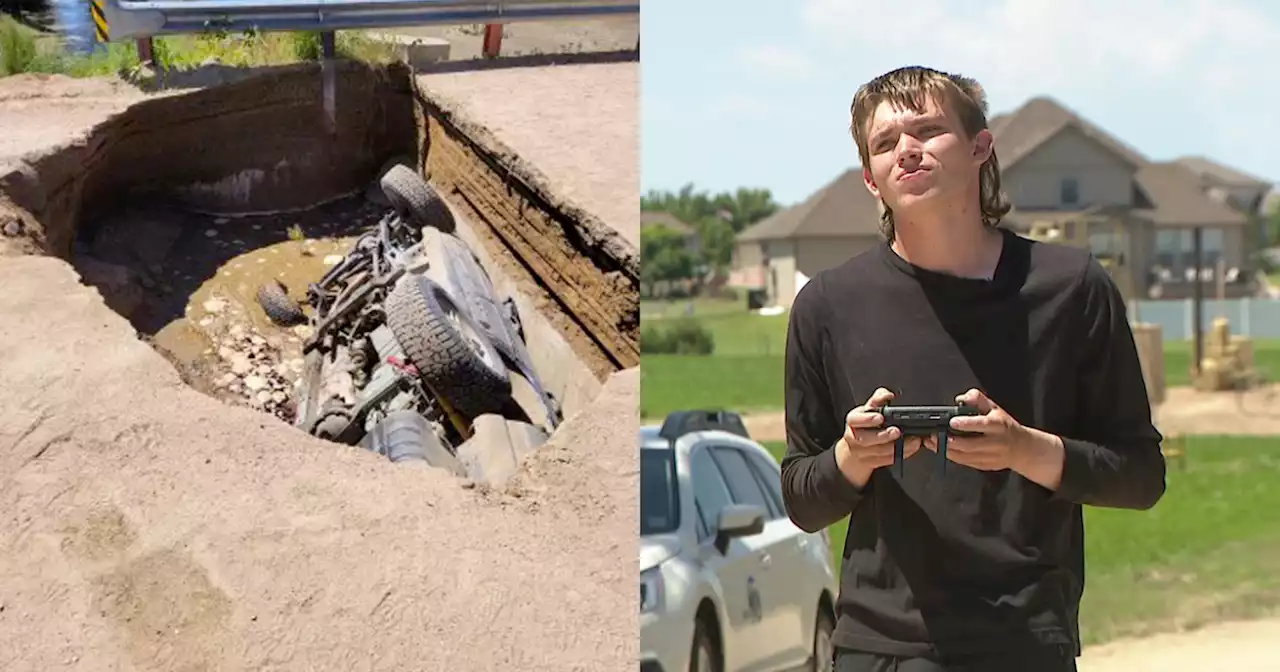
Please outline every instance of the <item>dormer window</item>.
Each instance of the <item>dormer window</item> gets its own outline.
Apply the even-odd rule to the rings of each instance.
[[[1064,206],[1075,206],[1080,203],[1079,182],[1074,178],[1064,178],[1060,184],[1060,203]]]

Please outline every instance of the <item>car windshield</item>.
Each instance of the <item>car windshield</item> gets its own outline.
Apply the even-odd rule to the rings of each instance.
[[[679,499],[673,452],[669,450],[641,450],[640,499],[640,530],[642,536],[671,533],[679,529]]]

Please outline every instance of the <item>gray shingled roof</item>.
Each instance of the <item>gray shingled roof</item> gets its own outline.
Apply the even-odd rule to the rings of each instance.
[[[782,210],[740,232],[737,241],[769,240],[797,236],[813,237],[859,235],[873,235],[878,233],[879,216],[878,203],[865,187],[860,168],[850,168],[801,203]]]
[[[1066,128],[1072,127],[1110,150],[1137,169],[1136,182],[1154,206],[1133,208],[1129,211],[1160,225],[1173,226],[1197,223],[1208,225],[1242,225],[1247,221],[1244,216],[1206,196],[1201,189],[1197,175],[1180,162],[1152,163],[1138,152],[1049,97],[1036,97],[1013,112],[992,117],[988,124],[995,136],[1002,169],[1006,171]],[[736,240],[753,241],[785,238],[878,234],[879,206],[863,185],[860,166],[846,171],[798,205],[785,209],[741,232]],[[1014,212],[1009,218],[1019,220],[1036,214]]]
[[[1175,162],[1182,165],[1199,177],[1208,179],[1217,184],[1236,186],[1271,186],[1271,183],[1264,179],[1245,173],[1202,156],[1189,156],[1179,158]]]
[[[1137,182],[1155,207],[1134,209],[1133,213],[1149,220],[1158,225],[1173,226],[1201,224],[1207,226],[1226,226],[1245,225],[1248,221],[1247,216],[1203,194],[1198,176],[1179,162],[1153,162],[1145,165],[1137,174]]]
[[[642,230],[649,227],[659,225],[681,234],[686,235],[694,233],[694,227],[687,223],[664,211],[657,211],[650,210],[641,212],[641,226]]]

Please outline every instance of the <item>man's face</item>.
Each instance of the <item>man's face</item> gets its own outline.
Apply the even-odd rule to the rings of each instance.
[[[889,102],[880,103],[869,121],[868,146],[870,168],[863,171],[864,180],[871,193],[882,200],[897,215],[909,216],[922,210],[936,211],[963,208],[963,199],[977,199],[978,170],[991,154],[992,136],[986,129],[971,139],[967,137],[959,120],[944,107],[939,107],[930,96],[921,112],[895,106]]]

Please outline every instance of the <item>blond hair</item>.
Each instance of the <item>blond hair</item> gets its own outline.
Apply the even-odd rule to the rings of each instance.
[[[974,79],[919,66],[910,66],[897,69],[875,78],[860,87],[855,94],[851,106],[851,130],[864,169],[870,170],[868,139],[869,124],[876,109],[884,102],[919,113],[923,112],[927,101],[931,100],[939,107],[957,116],[969,140],[988,127],[986,94],[980,84]],[[1012,207],[1002,190],[999,163],[993,148],[990,156],[980,168],[979,177],[980,208],[984,225],[995,228]],[[881,201],[880,231],[890,242],[895,238],[893,211]]]

